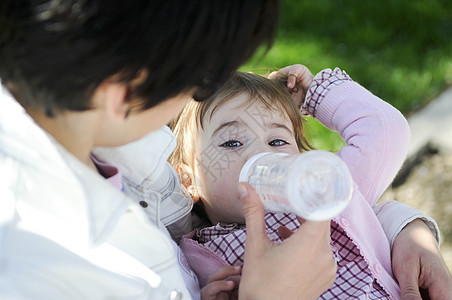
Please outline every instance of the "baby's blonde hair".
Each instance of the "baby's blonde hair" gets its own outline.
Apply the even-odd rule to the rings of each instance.
[[[191,100],[177,117],[171,122],[170,126],[176,137],[177,141],[177,145],[169,160],[179,175],[182,183],[186,180],[181,172],[185,165],[193,170],[195,155],[194,148],[196,144],[196,136],[199,126],[203,128],[205,117],[211,119],[214,113],[225,103],[238,95],[244,94],[248,94],[250,101],[259,101],[263,103],[267,109],[274,109],[275,105],[277,110],[288,115],[293,127],[295,139],[299,150],[301,152],[313,149],[307,139],[306,122],[285,87],[285,81],[280,79],[274,81],[262,76],[251,73],[240,72],[236,72],[231,79],[226,82],[218,92],[214,95],[213,99],[201,102]]]

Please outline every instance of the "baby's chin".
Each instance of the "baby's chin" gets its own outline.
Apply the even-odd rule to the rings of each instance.
[[[245,225],[245,221],[244,216],[243,218],[227,219],[223,219],[215,223],[223,227],[231,225]]]

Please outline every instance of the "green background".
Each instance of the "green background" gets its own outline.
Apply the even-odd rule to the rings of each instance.
[[[285,66],[298,63],[306,65],[314,74],[325,68],[339,67],[344,70],[356,81],[384,100],[392,104],[407,116],[424,106],[448,86],[452,85],[452,0],[382,0],[378,1],[348,0],[320,0],[310,1],[284,0],[281,7],[280,27],[275,43],[269,52],[260,51],[240,69],[264,75]],[[311,118],[308,123],[311,139],[316,147],[331,150],[337,150],[344,144],[336,134],[331,132]]]

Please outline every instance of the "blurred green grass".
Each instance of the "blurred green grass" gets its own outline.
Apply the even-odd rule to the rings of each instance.
[[[282,0],[280,27],[274,46],[263,56],[264,50],[260,51],[240,69],[264,75],[285,66],[297,63],[305,64],[314,74],[325,68],[341,67],[355,80],[381,98],[395,106],[406,116],[424,106],[448,86],[452,85],[452,0],[388,0],[372,1],[350,0],[318,0],[314,1]],[[333,150],[338,150],[343,144],[337,134],[330,132],[314,120],[309,120],[309,127],[314,145],[318,148]]]

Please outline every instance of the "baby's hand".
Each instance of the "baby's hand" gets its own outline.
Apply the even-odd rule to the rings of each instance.
[[[303,103],[308,89],[313,80],[314,76],[306,66],[299,64],[291,65],[269,74],[268,78],[273,79],[279,79],[277,78],[287,79],[287,87],[295,103],[299,107],[301,107]]]
[[[210,275],[206,286],[202,288],[201,293],[201,300],[227,300],[238,299],[238,289],[240,278],[241,267],[237,266],[226,266],[219,269]]]

